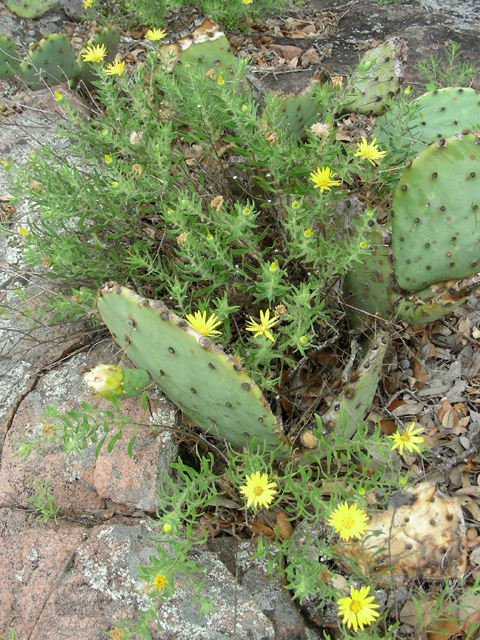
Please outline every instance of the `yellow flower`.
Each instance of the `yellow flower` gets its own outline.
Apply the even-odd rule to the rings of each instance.
[[[300,207],[300,203],[298,201],[294,201],[292,204],[292,208],[294,209],[298,209]]]
[[[328,522],[340,536],[343,539],[347,541],[351,538],[355,538],[360,539],[367,529],[367,517],[366,513],[355,505],[349,506],[346,501],[338,506],[331,514]]]
[[[409,95],[411,91],[411,87],[412,86],[408,85],[405,90],[404,93],[405,95]]]
[[[7,167],[9,163],[7,161],[2,160],[0,161],[2,165],[2,166]]]
[[[27,237],[29,235],[29,231],[26,229],[22,227],[19,227],[19,232],[23,237]]]
[[[386,151],[380,151],[375,144],[376,138],[374,138],[370,144],[368,144],[366,138],[362,136],[362,142],[357,144],[358,148],[354,155],[359,156],[371,162],[373,165],[378,164],[378,159],[383,157],[386,155]]]
[[[314,184],[314,188],[320,188],[322,194],[324,190],[330,190],[331,186],[335,186],[340,185],[341,181],[332,179],[336,174],[332,173],[330,167],[324,167],[321,169],[317,167],[316,172],[310,173],[310,179]]]
[[[278,269],[278,267],[274,260],[273,262],[271,262],[269,269],[272,272],[276,272]]]
[[[154,580],[154,587],[159,590],[159,591],[163,589],[167,583],[167,580],[166,580],[164,575],[160,574],[157,574]]]
[[[367,245],[365,241],[361,241],[359,246],[362,248],[366,248],[367,246]]]
[[[82,55],[82,60],[86,62],[98,62],[102,60],[107,54],[107,50],[104,44],[99,45],[92,45],[86,48],[85,52]]]
[[[155,29],[150,29],[146,32],[145,37],[146,40],[153,41],[158,41],[166,37],[167,33],[163,30],[159,28],[153,28]]]
[[[93,0],[83,0],[82,4],[84,8],[88,8],[93,4]]]
[[[379,604],[373,604],[374,596],[367,597],[370,587],[363,586],[358,591],[353,587],[350,588],[350,596],[338,600],[339,610],[338,615],[343,617],[343,622],[349,628],[353,627],[356,633],[358,626],[362,630],[366,626],[373,622],[379,615],[375,609],[379,608]]]
[[[63,100],[63,96],[60,92],[56,91],[54,91],[54,96],[56,101],[61,102]]]
[[[394,440],[395,444],[391,448],[392,451],[398,447],[401,456],[403,452],[405,446],[409,452],[421,452],[416,443],[424,442],[424,438],[420,436],[415,435],[423,431],[423,428],[415,429],[415,422],[412,422],[407,428],[405,432],[401,435],[398,431],[388,437]]]
[[[253,1],[251,0],[242,0],[242,3],[245,4],[249,4]]]
[[[112,163],[112,157],[107,154],[104,155],[104,160],[106,164],[108,164]]]
[[[107,65],[104,70],[106,75],[122,75],[125,69],[125,62],[115,59],[115,61],[114,62]]]
[[[268,507],[273,500],[276,492],[272,487],[276,487],[276,482],[268,483],[268,475],[265,473],[256,472],[250,476],[246,476],[246,484],[240,487],[240,491],[247,499],[247,508],[253,505],[255,509],[259,506],[264,507]]]
[[[203,315],[200,311],[196,311],[194,315],[190,314],[186,314],[186,318],[191,327],[197,331],[201,334],[205,336],[221,335],[221,332],[215,330],[215,327],[222,323],[218,319],[218,317],[214,314],[210,315],[207,321],[206,316],[206,311],[203,312]]]
[[[250,315],[250,326],[246,325],[246,330],[256,332],[254,337],[261,335],[265,335],[266,337],[274,342],[275,341],[269,329],[277,322],[278,319],[275,315],[273,318],[269,319],[270,312],[267,308],[266,312],[260,311],[260,323],[257,323]]]
[[[308,229],[304,231],[304,237],[308,238],[312,235],[312,231],[311,228],[308,228]]]
[[[226,82],[225,81],[221,75],[219,75],[217,79],[217,83],[221,85],[222,85]]]
[[[163,526],[163,529],[165,533],[167,533],[171,532],[172,528],[172,527],[169,523],[165,523]]]

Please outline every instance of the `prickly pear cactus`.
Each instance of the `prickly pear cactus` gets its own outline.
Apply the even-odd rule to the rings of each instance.
[[[480,226],[478,216],[480,201],[480,135],[469,134],[465,135],[459,134],[426,148],[419,157],[415,158],[404,171],[393,198],[392,246],[396,279],[401,288],[411,291],[417,291],[437,282],[466,278],[480,271]]]
[[[347,109],[351,111],[357,111],[363,114],[378,114],[384,111],[386,100],[395,96],[399,90],[400,83],[403,79],[404,73],[404,65],[406,58],[406,44],[399,38],[390,38],[383,44],[366,52],[354,73],[351,80],[351,87],[345,96],[345,100],[349,103]]]
[[[315,98],[315,86],[320,82],[320,78],[313,78],[307,87],[300,93],[291,95],[279,94],[278,116],[276,127],[279,129],[287,129],[292,137],[301,138],[304,133],[305,127],[309,127],[318,120],[318,103]]]
[[[405,129],[402,137],[395,139],[395,144],[400,147],[407,143],[411,145],[411,157],[415,156],[430,144],[455,135],[467,129],[480,129],[480,93],[471,88],[448,87],[443,89],[436,89],[416,98],[413,102],[418,109],[417,115],[404,123]],[[388,144],[398,131],[402,114],[398,106],[394,107],[376,120],[375,135],[380,143]]]
[[[6,4],[9,10],[17,16],[21,18],[36,19],[42,16],[46,13],[58,7],[60,4],[59,0],[6,0]]]
[[[284,457],[289,453],[289,447],[271,410],[260,389],[236,363],[208,338],[195,331],[187,322],[168,310],[164,303],[149,301],[137,295],[132,291],[115,283],[107,283],[100,292],[97,302],[98,311],[118,344],[137,367],[147,370],[156,384],[194,421],[205,431],[236,446],[246,446],[255,437],[261,446],[265,440],[267,452],[278,448],[277,457]]]
[[[65,36],[58,34],[53,34],[42,40],[38,44],[28,55],[24,62],[21,63],[21,74],[28,87],[33,90],[38,90],[44,88],[45,84],[52,86],[66,81],[73,78],[78,74],[80,69],[75,58],[71,43]]]
[[[329,434],[342,435],[347,438],[354,436],[359,422],[361,422],[372,403],[380,377],[383,360],[387,346],[387,338],[385,333],[378,332],[372,345],[356,370],[349,376],[345,385],[338,396],[334,398],[328,411],[321,415],[322,435],[328,436]],[[318,441],[312,431],[307,431],[302,433],[300,440],[304,446],[303,454],[313,455],[317,457],[325,455],[324,449],[318,448]],[[303,461],[307,461],[306,456]]]
[[[159,48],[159,57],[169,71],[173,70],[180,77],[184,77],[188,72],[188,66],[194,71],[198,70],[205,74],[211,68],[219,74],[227,75],[232,72],[232,66],[236,59],[224,34],[217,25],[207,18],[197,25],[187,36],[179,38],[176,42],[166,43]]]
[[[382,586],[394,583],[406,583],[421,575],[425,579],[433,581],[443,581],[447,579],[461,578],[466,571],[467,559],[466,527],[459,499],[446,496],[437,489],[436,484],[430,483],[423,483],[415,487],[407,489],[404,495],[394,494],[387,510],[372,512],[369,528],[362,540],[351,540],[347,543],[341,542],[336,545],[338,561],[346,571],[351,572],[352,560],[361,572],[373,573]]]
[[[0,78],[12,78],[20,74],[20,62],[17,48],[13,40],[4,35],[0,35]]]
[[[99,46],[104,45],[107,50],[107,54],[103,60],[105,64],[113,61],[117,53],[120,40],[120,30],[114,27],[105,27],[91,39],[80,53],[78,60],[79,70],[75,78],[76,82],[81,81],[88,83],[95,79],[94,65],[89,62],[83,61],[82,56],[86,48],[93,46]]]

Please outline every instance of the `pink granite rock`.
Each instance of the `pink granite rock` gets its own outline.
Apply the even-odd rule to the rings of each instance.
[[[306,52],[302,54],[301,61],[301,63],[314,64],[321,64],[321,59],[318,53],[314,48],[309,48]]]
[[[293,58],[301,56],[303,51],[301,48],[295,46],[287,45],[283,45],[273,44],[269,47],[282,58],[285,58],[285,60],[289,61],[293,60]]]

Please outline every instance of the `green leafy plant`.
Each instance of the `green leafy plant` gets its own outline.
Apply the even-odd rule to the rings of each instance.
[[[452,41],[445,45],[444,56],[442,60],[437,54],[431,55],[424,60],[417,61],[417,69],[424,79],[421,83],[429,91],[437,88],[447,87],[451,86],[456,87],[464,86],[470,82],[478,72],[478,68],[474,64],[462,59],[464,58],[459,43]]]
[[[34,509],[33,514],[37,520],[41,520],[46,523],[51,517],[57,524],[57,515],[60,509],[60,507],[55,504],[53,495],[52,495],[50,486],[51,478],[47,478],[45,481],[45,486],[43,486],[35,479],[32,480],[32,484],[38,492],[25,500],[27,501],[25,502],[32,503]]]

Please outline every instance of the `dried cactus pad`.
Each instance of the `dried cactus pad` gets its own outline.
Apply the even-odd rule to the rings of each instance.
[[[341,563],[345,570],[351,570],[349,559],[353,559],[362,573],[375,574],[381,584],[406,583],[419,576],[431,581],[461,578],[466,571],[467,553],[466,527],[459,499],[449,497],[436,490],[436,485],[432,483],[423,483],[402,493],[398,492],[392,496],[391,503],[388,509],[372,515],[369,525],[369,529],[362,540],[340,544],[336,547]]]
[[[172,312],[160,301],[150,301],[115,283],[108,283],[102,288],[97,301],[98,311],[118,344],[138,368],[147,370],[158,387],[197,424],[205,431],[236,446],[246,446],[255,437],[261,447],[264,441],[268,452],[280,447],[277,457],[286,457],[289,447],[282,435],[279,425],[260,389],[237,364],[207,337],[197,332],[184,320]]]
[[[411,291],[417,291],[433,283],[468,277],[478,272],[480,268],[480,134],[459,134],[428,147],[404,170],[393,199],[392,245],[396,279],[401,288]]]

